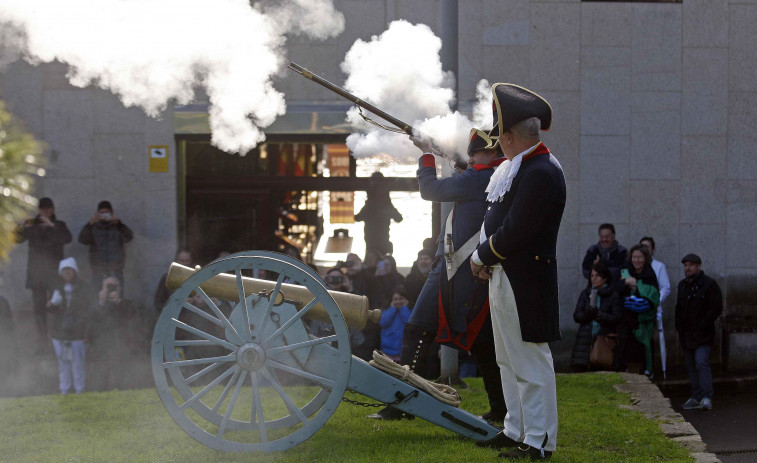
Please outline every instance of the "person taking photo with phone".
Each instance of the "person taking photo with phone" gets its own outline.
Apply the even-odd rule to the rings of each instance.
[[[78,238],[79,242],[89,246],[89,254],[92,284],[92,288],[100,288],[104,278],[110,275],[116,276],[121,283],[121,291],[124,286],[123,271],[125,260],[125,253],[124,244],[133,239],[133,233],[114,213],[111,203],[104,200],[99,203],[96,211],[88,222],[82,229]]]

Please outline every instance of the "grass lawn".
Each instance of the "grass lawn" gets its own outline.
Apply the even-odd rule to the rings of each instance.
[[[0,462],[59,462],[167,462],[187,463],[198,462],[408,462],[475,462],[498,461],[495,450],[476,448],[472,441],[421,420],[394,422],[381,422],[364,418],[375,410],[343,403],[327,423],[310,439],[287,451],[275,454],[240,454],[219,452],[205,447],[189,437],[174,423],[164,409],[154,389],[86,393],[81,395],[43,396],[0,400]],[[559,436],[558,449],[551,462],[693,462],[682,446],[665,438],[658,425],[639,414],[619,407],[630,402],[629,397],[614,390],[612,386],[622,380],[615,374],[558,375]],[[487,410],[486,396],[480,379],[468,378],[469,389],[461,391],[464,409],[479,414]],[[348,392],[348,397],[359,400],[370,400]]]

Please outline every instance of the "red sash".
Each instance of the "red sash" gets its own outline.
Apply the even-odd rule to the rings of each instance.
[[[437,342],[443,344],[453,344],[466,352],[469,352],[485,322],[490,310],[488,296],[481,309],[471,322],[466,325],[465,331],[455,335],[448,324],[444,308],[441,285],[441,279],[439,285],[438,318],[439,316],[437,335]]]

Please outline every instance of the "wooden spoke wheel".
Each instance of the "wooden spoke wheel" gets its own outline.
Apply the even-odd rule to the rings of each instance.
[[[157,322],[152,341],[152,368],[158,394],[168,413],[185,432],[208,447],[225,451],[281,451],[295,446],[312,436],[333,414],[342,399],[350,373],[351,357],[348,331],[341,312],[318,275],[302,262],[278,253],[258,251],[235,254],[215,261],[193,274],[171,295]],[[227,292],[219,295],[215,289],[219,277],[234,283],[236,296]],[[267,289],[261,290],[248,275],[268,278]],[[291,284],[306,288],[306,292],[298,291]],[[298,300],[290,299],[296,292]]]

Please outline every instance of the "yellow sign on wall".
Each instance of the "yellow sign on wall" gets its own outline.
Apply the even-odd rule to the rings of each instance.
[[[168,145],[150,145],[148,150],[149,156],[149,172],[169,172],[168,155]]]

